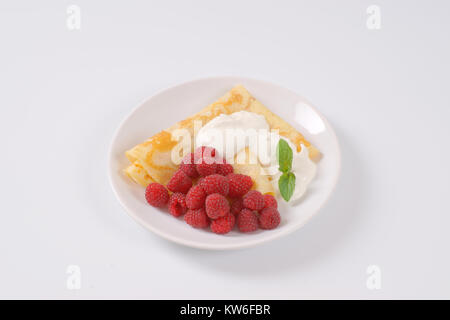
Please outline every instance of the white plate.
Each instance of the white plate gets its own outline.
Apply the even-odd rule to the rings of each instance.
[[[119,201],[130,215],[141,224],[162,237],[180,244],[198,248],[222,250],[254,246],[286,235],[300,228],[324,205],[335,187],[340,171],[341,156],[337,138],[330,124],[312,105],[299,95],[285,88],[263,81],[237,77],[217,77],[196,80],[181,84],[162,91],[151,97],[131,112],[120,125],[112,141],[109,156],[109,176],[112,187]],[[261,230],[248,234],[233,231],[226,235],[217,235],[208,230],[195,229],[186,224],[182,218],[176,219],[166,212],[152,207],[147,204],[144,197],[144,188],[136,184],[123,174],[123,170],[128,164],[124,152],[154,134],[180,120],[192,115],[224,94],[237,84],[243,84],[253,96],[296,128],[324,154],[318,165],[317,175],[300,203],[291,207],[279,201],[280,212],[282,220],[278,228],[268,231]]]

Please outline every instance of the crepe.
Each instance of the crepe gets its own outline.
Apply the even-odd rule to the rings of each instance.
[[[247,175],[251,177],[254,183],[252,189],[260,191],[263,194],[270,194],[275,195],[275,191],[273,185],[271,181],[271,177],[267,174],[264,168],[257,159],[256,155],[251,152],[249,147],[244,148],[237,155],[236,153],[234,164],[232,164],[234,172],[235,173]],[[240,157],[243,152],[244,156],[240,158],[244,161],[237,161],[238,157]]]
[[[137,183],[143,186],[147,186],[151,183],[155,182],[148,174],[144,168],[139,163],[139,161],[135,161],[124,170],[125,174],[128,176]]]
[[[194,146],[194,121],[201,121],[203,126],[211,120],[221,114],[229,114],[240,111],[246,111],[258,114],[263,115],[272,130],[278,130],[280,135],[288,139],[297,147],[297,151],[301,151],[301,144],[308,148],[310,158],[317,161],[320,157],[320,152],[296,130],[292,126],[269,110],[258,101],[241,85],[237,85],[222,97],[215,102],[206,107],[196,114],[188,118],[177,123],[171,127],[160,132],[142,143],[127,151],[126,155],[131,163],[125,170],[126,174],[137,183],[145,187],[151,182],[157,182],[165,185],[177,169],[179,165],[172,162],[171,155],[172,150],[179,142],[172,138],[172,133],[178,129],[182,129],[187,130],[192,138],[190,146]]]

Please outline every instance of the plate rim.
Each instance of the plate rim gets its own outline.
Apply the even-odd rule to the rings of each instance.
[[[178,83],[156,91],[136,105],[120,122],[113,134],[109,144],[107,156],[107,166],[106,166],[109,183],[117,200],[129,215],[141,226],[166,240],[185,246],[199,249],[212,250],[233,250],[253,247],[288,235],[298,230],[313,218],[329,201],[337,186],[337,183],[341,174],[342,164],[342,156],[340,144],[334,129],[322,113],[307,99],[290,88],[268,81],[249,77],[235,76],[216,76],[202,77]],[[288,229],[281,233],[275,233],[266,237],[247,242],[243,244],[211,245],[207,243],[201,244],[197,242],[174,237],[148,224],[131,210],[122,199],[117,190],[112,175],[113,148],[120,132],[125,123],[145,104],[156,96],[168,91],[196,82],[225,80],[236,79],[236,81],[250,81],[259,82],[265,85],[274,86],[286,90],[299,97],[311,107],[325,124],[329,130],[336,146],[337,160],[337,171],[329,193],[312,215],[294,227]]]

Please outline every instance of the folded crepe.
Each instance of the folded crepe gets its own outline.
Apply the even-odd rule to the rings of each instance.
[[[288,123],[272,112],[258,101],[241,85],[237,85],[222,97],[215,102],[206,107],[196,114],[158,133],[144,142],[127,151],[126,155],[131,164],[123,171],[137,183],[145,187],[150,183],[157,182],[165,185],[169,181],[173,174],[178,168],[180,164],[173,163],[171,154],[173,149],[178,143],[177,139],[171,137],[175,130],[182,129],[189,131],[192,140],[190,145],[194,147],[194,121],[201,121],[203,125],[221,114],[230,114],[240,111],[246,111],[258,114],[263,115],[272,130],[278,130],[280,136],[287,138],[297,147],[297,151],[300,151],[303,144],[308,150],[309,156],[313,161],[317,161],[320,157],[320,152],[295,129]],[[256,188],[263,193],[271,193],[270,188],[264,179],[270,180],[269,176],[261,179],[259,170],[241,165],[233,165],[236,171],[242,173],[247,172],[254,180],[259,182],[263,187],[258,187],[258,183],[256,183]]]

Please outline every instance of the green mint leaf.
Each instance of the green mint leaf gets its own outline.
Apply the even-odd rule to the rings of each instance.
[[[278,184],[281,195],[282,196],[284,200],[288,202],[292,196],[295,188],[295,182],[296,178],[293,172],[287,172],[283,173],[279,179]]]
[[[285,140],[281,139],[280,139],[277,145],[277,157],[279,166],[279,170],[284,173],[286,173],[290,171],[292,166],[293,154],[293,152],[289,145]]]

